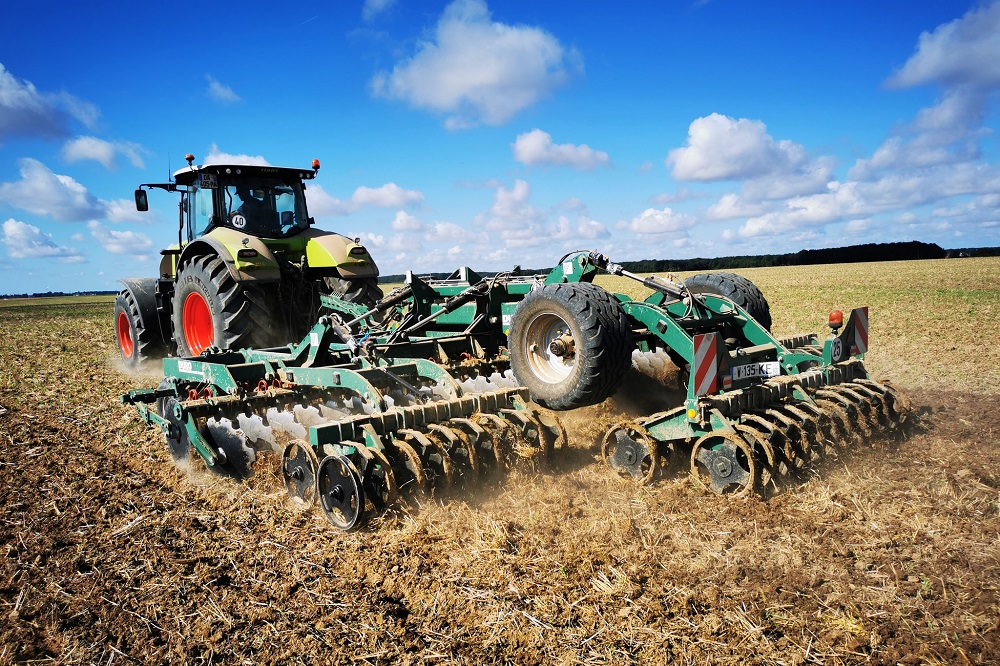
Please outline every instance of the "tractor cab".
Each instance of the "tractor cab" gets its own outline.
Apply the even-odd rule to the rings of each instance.
[[[314,221],[309,217],[306,204],[304,180],[314,179],[319,163],[314,160],[313,171],[290,168],[244,165],[190,165],[174,173],[174,182],[167,184],[145,184],[136,191],[137,210],[143,211],[149,209],[146,194],[142,187],[150,188],[154,187],[181,193],[180,225],[183,236],[181,245],[200,237],[217,227],[226,227],[255,237],[281,239],[304,232]]]

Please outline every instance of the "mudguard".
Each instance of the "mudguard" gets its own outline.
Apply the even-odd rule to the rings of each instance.
[[[157,331],[164,340],[170,340],[170,330],[164,331],[161,320],[157,311],[156,292],[157,279],[153,278],[140,277],[138,278],[123,278],[118,281],[124,285],[127,291],[129,291],[137,305],[140,323],[144,329]]]
[[[263,283],[280,281],[281,275],[277,261],[268,245],[260,238],[225,227],[217,227],[208,233],[187,244],[180,253],[178,264],[183,264],[191,257],[209,254],[217,255],[224,263],[226,267],[237,282],[256,282]],[[255,250],[257,256],[242,258],[237,255],[240,250]]]
[[[264,283],[281,281],[281,274],[274,250],[283,251],[296,260],[304,254],[310,274],[321,277],[341,277],[347,279],[374,278],[380,275],[377,266],[365,247],[341,234],[313,229],[282,239],[264,239],[225,227],[218,227],[184,246],[175,265],[171,256],[165,256],[161,266],[161,273],[176,277],[176,265],[184,263],[191,257],[207,254],[217,255],[222,259],[227,269],[237,282],[253,282]],[[256,250],[256,257],[240,257],[238,253],[242,250]]]
[[[306,238],[306,257],[309,269],[321,275],[338,276],[348,279],[376,277],[380,274],[377,267],[369,252],[362,245],[340,234],[310,228],[297,236]]]

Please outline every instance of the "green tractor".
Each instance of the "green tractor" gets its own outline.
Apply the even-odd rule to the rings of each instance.
[[[173,173],[173,182],[141,184],[134,194],[138,211],[148,211],[147,189],[156,188],[180,193],[178,243],[162,251],[158,277],[122,278],[125,287],[115,299],[115,335],[126,369],[136,370],[146,361],[173,354],[184,357],[196,356],[208,349],[268,348],[300,339],[316,321],[324,294],[368,308],[384,296],[378,285],[378,269],[365,246],[342,235],[315,229],[307,210],[304,181],[315,178],[320,162],[314,159],[310,169],[244,165],[194,165],[194,156],[186,155],[188,166]]]

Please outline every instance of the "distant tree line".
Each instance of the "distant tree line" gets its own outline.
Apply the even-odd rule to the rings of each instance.
[[[787,266],[931,259],[947,258],[950,254],[935,243],[907,242],[868,244],[813,250],[803,250],[793,253],[766,255],[735,256],[714,258],[667,259],[621,262],[624,268],[639,273],[674,272]],[[981,250],[975,250],[977,256],[994,256],[981,254]],[[951,256],[958,256],[958,251],[952,251]]]
[[[79,296],[108,296],[118,294],[117,290],[111,291],[81,291],[73,292],[53,291],[15,294],[1,294],[0,298],[7,298],[11,299],[20,298],[35,298],[56,297]]]
[[[652,259],[620,262],[625,269],[637,273],[654,273],[717,270],[728,270],[748,268],[828,264],[952,258],[957,257],[981,257],[1000,256],[1000,248],[965,248],[945,250],[936,244],[913,241],[906,242],[867,244],[816,250],[803,250],[793,253],[766,255],[751,255],[710,258],[676,259]],[[390,275],[380,278],[383,283],[403,282],[404,275]],[[450,273],[420,274],[435,279],[449,278]],[[523,274],[545,273],[550,268],[521,270]],[[495,273],[481,273],[490,277]]]

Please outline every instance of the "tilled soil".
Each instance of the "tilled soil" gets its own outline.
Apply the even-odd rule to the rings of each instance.
[[[903,441],[882,441],[825,464],[805,483],[765,502],[713,496],[682,475],[647,488],[614,478],[597,459],[592,441],[621,405],[608,404],[567,420],[573,436],[548,470],[517,470],[503,482],[441,498],[419,499],[352,535],[334,531],[319,512],[300,510],[287,500],[273,459],[259,461],[255,477],[243,484],[212,477],[196,463],[183,470],[173,465],[162,439],[116,397],[134,385],[155,385],[156,379],[125,377],[110,368],[111,345],[102,313],[51,314],[50,335],[21,336],[17,345],[0,342],[7,368],[19,368],[17,381],[4,380],[0,402],[0,663],[560,663],[876,663],[995,663],[1000,661],[1000,439],[996,423],[1000,397],[909,390],[919,411],[914,432]],[[10,331],[19,336],[28,324],[14,321]]]

